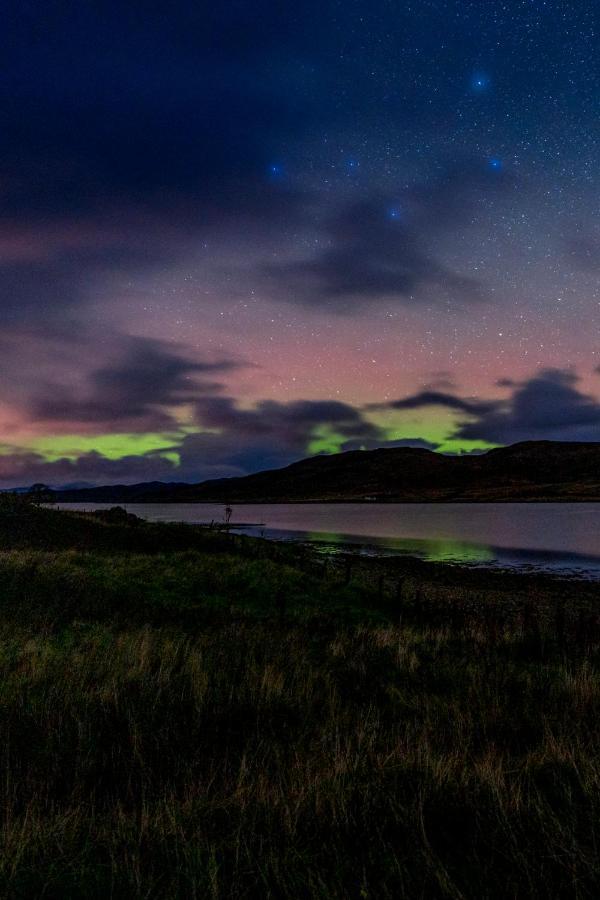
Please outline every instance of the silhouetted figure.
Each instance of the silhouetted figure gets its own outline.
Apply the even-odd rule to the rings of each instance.
[[[232,514],[232,507],[228,504],[225,508],[225,523],[228,525],[230,522]]]

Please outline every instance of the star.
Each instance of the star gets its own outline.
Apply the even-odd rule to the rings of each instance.
[[[472,77],[471,82],[471,86],[474,91],[479,92],[483,92],[489,87],[490,81],[489,77],[485,74],[481,73],[475,73]]]

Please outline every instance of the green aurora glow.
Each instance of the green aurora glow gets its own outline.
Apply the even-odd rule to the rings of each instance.
[[[453,438],[458,423],[450,410],[434,410],[434,414],[427,417],[416,417],[414,412],[388,414],[384,416],[373,415],[368,419],[381,429],[382,442],[404,440],[424,440],[435,446],[437,452],[456,454],[474,451],[491,449],[499,445],[480,440],[474,441]],[[320,453],[339,453],[348,438],[338,432],[331,426],[323,426],[314,430],[312,439],[307,446],[307,452],[312,455]]]
[[[173,432],[121,433],[91,435],[69,434],[37,436],[17,447],[10,445],[0,445],[0,456],[17,453],[25,455],[32,453],[48,463],[64,460],[75,461],[86,454],[95,453],[104,458],[112,461],[132,457],[157,456],[178,467],[181,463],[180,450],[187,435],[199,433],[207,429],[182,426]],[[367,419],[379,428],[382,444],[400,440],[429,441],[439,452],[456,454],[477,450],[486,450],[498,445],[480,441],[455,440],[456,422],[446,409],[425,417],[416,417],[413,413],[373,414]],[[337,430],[335,426],[325,424],[315,429],[305,449],[305,455],[334,454],[342,451],[348,438]]]

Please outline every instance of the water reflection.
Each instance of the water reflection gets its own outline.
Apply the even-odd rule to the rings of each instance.
[[[234,530],[253,536],[261,536],[271,540],[292,541],[311,544],[321,553],[331,555],[350,552],[366,555],[400,555],[413,557],[432,562],[474,566],[492,566],[523,571],[547,571],[571,577],[581,577],[595,580],[600,579],[600,556],[558,551],[550,551],[522,548],[510,548],[471,542],[446,539],[430,539],[367,537],[337,532],[307,531],[245,527]]]
[[[323,552],[336,552],[351,546],[355,552],[403,554],[439,562],[541,569],[571,574],[578,573],[600,578],[600,503],[412,504],[339,504],[316,503],[306,504],[235,504],[230,523],[266,523],[238,530],[272,539],[310,541]],[[149,520],[198,523],[223,522],[223,504],[127,504],[128,511]],[[71,509],[90,508],[90,504],[68,504]],[[92,508],[102,508],[103,504],[94,504]]]
[[[304,541],[320,545],[322,550],[336,553],[347,550],[355,550],[360,547],[366,553],[383,552],[412,556],[435,562],[450,562],[466,564],[480,564],[493,562],[496,555],[493,548],[485,545],[447,539],[370,538],[366,539],[334,532],[298,532],[273,529],[263,529],[265,537],[276,540],[289,540]],[[251,529],[239,529],[247,533],[251,533]]]

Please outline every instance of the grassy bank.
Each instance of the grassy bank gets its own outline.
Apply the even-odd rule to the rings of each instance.
[[[329,566],[293,550],[187,528],[113,521],[17,506],[0,514],[0,789],[1,819],[0,892],[7,897],[387,898],[590,897],[598,895],[600,871],[596,850],[600,805],[600,678],[593,589],[531,580],[489,582],[421,567],[354,572]]]

